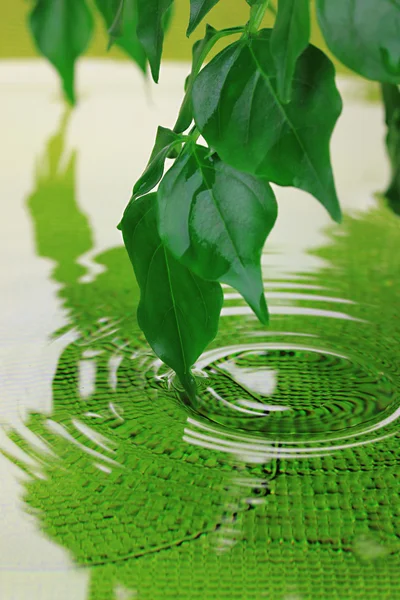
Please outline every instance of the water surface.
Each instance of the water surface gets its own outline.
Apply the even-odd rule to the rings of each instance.
[[[88,79],[79,108],[71,115],[54,99],[55,82],[40,70],[27,78],[24,65],[11,83],[8,69],[0,72],[2,131],[6,131],[0,154],[5,165],[1,199],[3,209],[1,275],[2,393],[0,419],[2,534],[0,544],[2,600],[55,598],[95,600],[178,598],[354,599],[399,597],[400,512],[399,493],[400,329],[400,221],[374,193],[385,187],[387,170],[382,146],[383,128],[381,110],[361,99],[365,92],[352,82],[341,82],[347,104],[332,147],[345,218],[342,226],[332,225],[321,207],[304,193],[279,189],[280,215],[263,257],[264,283],[271,314],[270,328],[260,325],[235,290],[227,287],[218,337],[196,364],[201,399],[196,409],[187,405],[171,373],[152,355],[136,322],[138,292],[116,225],[134,179],[143,167],[157,122],[170,125],[179,100],[185,68],[167,67],[163,83],[150,105],[127,65],[116,70],[87,64]]]

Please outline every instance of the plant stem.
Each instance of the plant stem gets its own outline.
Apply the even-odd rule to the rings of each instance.
[[[189,133],[188,139],[192,141],[192,142],[196,142],[197,140],[200,136],[200,132],[196,126],[193,126]]]
[[[261,0],[253,5],[250,10],[250,18],[248,26],[248,31],[251,33],[256,33],[258,30],[261,24],[269,4],[269,0]]]

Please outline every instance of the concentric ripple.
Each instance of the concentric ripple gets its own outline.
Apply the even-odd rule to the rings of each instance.
[[[325,454],[337,450],[373,442],[393,434],[388,427],[400,417],[399,395],[395,384],[389,375],[357,358],[331,350],[302,344],[263,342],[227,346],[206,352],[196,364],[200,387],[196,418],[188,418],[189,427],[185,432],[186,440],[194,444],[243,455],[256,463],[278,456],[305,458],[311,454],[320,453]],[[169,376],[166,372],[160,381]]]
[[[202,370],[207,382],[206,387],[201,396],[201,405],[210,419],[225,425],[231,425],[247,431],[261,431],[271,434],[288,434],[292,437],[301,434],[313,436],[372,425],[384,415],[388,415],[395,405],[398,397],[392,381],[388,376],[355,359],[326,350],[297,345],[267,343],[239,347],[225,348],[205,356],[202,361]]]

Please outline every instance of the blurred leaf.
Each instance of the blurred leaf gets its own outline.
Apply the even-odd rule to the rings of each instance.
[[[96,5],[103,18],[110,35],[110,46],[114,43],[127,53],[137,64],[143,72],[146,70],[146,55],[141,43],[138,38],[136,31],[138,20],[137,0],[95,0]]]
[[[352,70],[369,79],[391,83],[400,83],[400,0],[316,0],[318,21],[328,46],[336,57]]]
[[[113,44],[117,38],[123,36],[123,20],[124,6],[125,0],[108,0],[107,2],[104,0],[96,0],[97,4],[103,4],[108,6],[112,5],[114,17],[111,26],[110,24],[108,32],[110,37],[109,42],[109,47]]]
[[[159,78],[159,74],[163,45],[165,28],[167,27],[171,16],[171,11],[173,0],[137,0],[138,16],[137,34],[149,62],[153,79],[157,83]]]
[[[52,63],[57,70],[63,82],[63,87],[66,97],[71,104],[75,103],[74,75],[75,63],[78,58],[87,48],[93,32],[93,19],[85,0],[36,0],[34,7],[29,17],[29,23],[32,34],[39,51]]]
[[[390,206],[395,213],[400,215],[400,91],[397,86],[390,84],[382,84],[382,92],[385,108],[385,119],[387,127],[387,134],[386,141],[391,167],[391,181],[385,195],[388,200]]]

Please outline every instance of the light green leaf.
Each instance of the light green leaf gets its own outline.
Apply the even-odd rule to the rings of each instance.
[[[194,31],[206,15],[220,0],[190,0],[190,14],[189,25],[187,31],[188,36]]]
[[[239,291],[263,323],[268,323],[268,313],[264,295],[260,261],[264,243],[276,220],[277,208],[275,197],[267,182],[236,170],[215,157],[210,157],[208,148],[193,145],[185,150],[164,177],[158,192],[159,220],[159,229],[162,240],[176,258],[202,278],[227,283]]]
[[[138,16],[137,35],[143,47],[150,65],[152,76],[155,82],[158,82],[163,45],[164,35],[164,30],[170,17],[170,10],[174,0],[137,0]]]
[[[333,65],[321,51],[312,46],[308,47],[297,62],[293,83],[291,103],[283,104],[279,99],[276,87],[276,68],[270,50],[271,30],[263,30],[254,37],[231,44],[214,58],[198,75],[193,88],[193,100],[194,116],[197,126],[209,145],[215,149],[223,161],[242,171],[248,172],[283,186],[293,186],[311,193],[325,206],[334,219],[340,220],[341,214],[330,162],[329,146],[331,135],[342,108],[342,102],[335,85]]]
[[[136,31],[138,21],[137,0],[94,0],[99,11],[102,15],[109,32],[110,38],[110,45],[114,43],[127,53],[137,64],[144,73],[146,69],[146,55],[141,43],[138,38]]]
[[[280,99],[285,103],[289,103],[291,96],[291,86],[296,64],[298,58],[308,45],[310,34],[310,19],[309,0],[280,0],[275,24],[271,37],[271,52],[275,62],[277,78],[277,88]]]
[[[147,166],[142,175],[134,186],[132,194],[133,199],[148,193],[158,184],[162,177],[164,170],[165,161],[172,151],[182,143],[182,137],[167,128],[159,126],[157,132],[155,143]]]
[[[32,34],[39,51],[53,64],[62,79],[63,87],[66,97],[71,104],[75,104],[74,75],[75,62],[85,50],[91,38],[93,30],[93,19],[85,0],[36,0],[34,7],[29,17],[29,23]]]
[[[328,46],[338,59],[351,69],[369,79],[390,83],[400,83],[400,0],[316,0],[318,21]]]
[[[175,259],[161,242],[157,227],[157,217],[156,194],[149,194],[128,205],[122,220],[121,227],[125,244],[137,278],[141,293],[137,316],[139,325],[157,356],[175,371],[187,392],[192,398],[195,394],[195,385],[191,371],[191,367],[217,333],[219,316],[223,300],[222,288],[219,284],[201,279]]]

